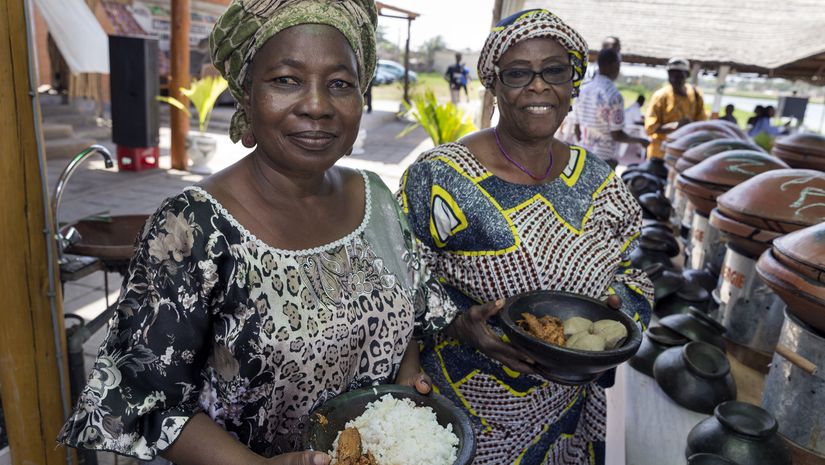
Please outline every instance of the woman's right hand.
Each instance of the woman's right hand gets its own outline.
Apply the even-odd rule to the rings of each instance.
[[[327,453],[312,451],[301,451],[278,455],[269,459],[264,462],[267,465],[328,465],[332,459]]]
[[[487,323],[488,319],[496,315],[503,308],[504,300],[497,301],[473,306],[457,317],[449,327],[447,334],[454,337],[478,350],[491,358],[497,360],[512,370],[522,373],[535,374],[533,366],[534,362],[531,358],[511,345],[504,342],[490,327]]]

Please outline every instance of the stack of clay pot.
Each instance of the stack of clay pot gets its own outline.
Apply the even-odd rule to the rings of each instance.
[[[825,137],[819,135],[807,133],[798,133],[789,136],[777,139],[775,142],[771,153],[775,156],[784,160],[790,166],[794,168],[811,169],[825,171]]]
[[[825,221],[825,202],[810,200],[805,203],[810,214],[819,215],[819,224],[786,235],[775,240],[772,247],[764,252],[757,263],[758,275],[787,305],[787,313],[763,391],[763,407],[774,415],[779,422],[779,432],[790,441],[796,464],[825,463],[825,430],[822,423],[825,418],[825,361]]]
[[[690,223],[682,221],[687,206],[683,199],[677,199],[675,187],[675,180],[677,175],[676,166],[681,157],[689,150],[713,140],[724,139],[734,139],[747,141],[747,136],[735,125],[723,120],[710,120],[690,123],[669,134],[666,138],[664,146],[664,160],[669,169],[665,192],[665,196],[673,203],[673,211],[672,222],[683,226],[681,233],[683,237],[687,238],[687,229]]]
[[[689,167],[679,174],[676,181],[676,189],[693,207],[694,213],[691,218],[690,235],[686,247],[688,254],[687,267],[697,270],[704,270],[718,276],[725,253],[725,248],[717,229],[710,226],[709,221],[710,213],[716,206],[716,198],[735,186],[764,172],[789,167],[784,162],[760,150],[750,149],[734,149],[715,154],[695,165]]]
[[[717,198],[717,207],[711,211],[710,224],[719,230],[727,241],[727,250],[723,261],[719,285],[714,293],[719,302],[718,314],[713,315],[725,326],[731,354],[745,364],[763,372],[767,371],[784,319],[785,303],[756,277],[756,261],[774,240],[786,234],[821,222],[825,216],[822,196],[825,192],[825,173],[812,170],[790,169],[777,169],[762,173],[732,188]]]

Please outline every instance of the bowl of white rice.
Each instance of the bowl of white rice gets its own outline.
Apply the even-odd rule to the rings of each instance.
[[[303,432],[303,445],[305,449],[327,452],[332,456],[334,465],[338,456],[338,437],[347,428],[357,428],[360,434],[362,451],[371,453],[378,465],[469,465],[475,456],[475,439],[471,422],[466,413],[442,395],[433,392],[427,395],[420,394],[412,387],[396,385],[382,385],[347,392],[328,401],[312,413]]]

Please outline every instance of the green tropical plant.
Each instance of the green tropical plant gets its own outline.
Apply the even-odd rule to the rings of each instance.
[[[200,132],[203,134],[208,126],[212,111],[219,97],[228,87],[228,83],[222,76],[207,76],[202,79],[194,80],[191,84],[189,88],[181,88],[180,91],[186,96],[196,109],[198,115]],[[157,96],[156,99],[169,104],[174,107],[184,112],[190,117],[192,116],[188,107],[178,100],[172,97],[162,96]]]
[[[759,146],[765,150],[769,153],[771,152],[774,140],[774,138],[770,136],[767,132],[763,131],[753,137],[753,141]]]
[[[419,126],[423,128],[436,145],[452,142],[477,129],[463,111],[450,102],[439,105],[432,90],[427,90],[424,95],[414,97],[412,105],[404,102],[407,114],[411,115],[415,121],[398,134],[397,138],[403,137]]]

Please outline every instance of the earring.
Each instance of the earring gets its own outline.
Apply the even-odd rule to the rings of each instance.
[[[250,131],[246,131],[243,135],[241,140],[244,147],[249,148],[253,148],[256,144],[257,142],[254,135],[251,130]]]

